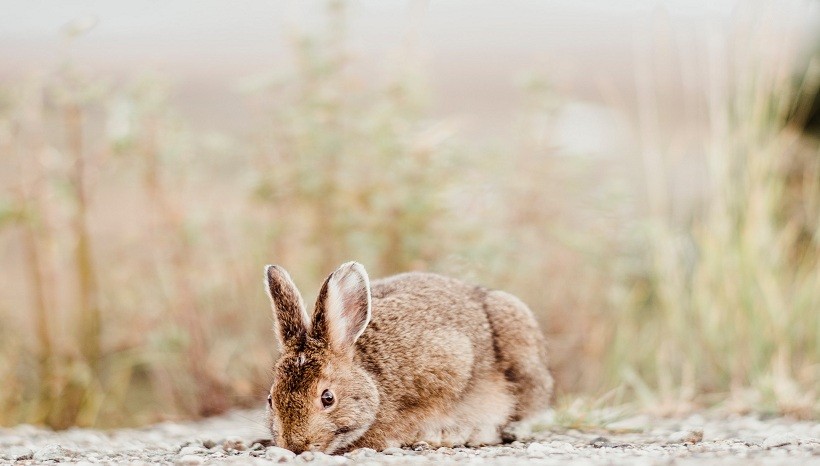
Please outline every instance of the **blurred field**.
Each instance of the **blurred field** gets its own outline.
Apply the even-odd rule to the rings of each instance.
[[[383,77],[370,79],[348,45],[349,9],[337,1],[326,6],[321,27],[288,33],[289,62],[269,72],[264,67],[237,83],[227,95],[243,109],[223,119],[207,119],[174,103],[181,90],[169,76],[148,72],[122,79],[64,55],[60,65],[23,78],[9,75],[0,84],[0,322],[0,425],[33,422],[62,428],[74,425],[135,425],[159,419],[203,416],[264,402],[275,350],[270,313],[261,283],[263,265],[274,262],[287,267],[310,303],[323,277],[346,259],[364,262],[373,278],[407,270],[432,270],[514,292],[532,306],[549,336],[560,401],[576,417],[580,406],[633,402],[668,414],[706,405],[815,418],[820,414],[820,142],[810,124],[820,83],[819,50],[794,29],[795,15],[817,14],[816,5],[796,4],[786,14],[774,8],[738,8],[725,35],[706,25],[687,36],[680,36],[658,9],[656,27],[635,37],[632,93],[624,95],[613,82],[600,82],[598,104],[575,102],[548,71],[504,78],[518,83],[513,119],[493,139],[447,115],[446,107],[460,98],[431,91],[420,44],[408,39]],[[92,25],[77,20],[63,31],[67,51]],[[571,126],[572,116],[603,119],[596,132]],[[409,38],[425,12],[411,4]]]

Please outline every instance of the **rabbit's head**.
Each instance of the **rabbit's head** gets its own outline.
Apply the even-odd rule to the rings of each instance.
[[[375,419],[379,402],[378,389],[369,374],[354,362],[355,344],[369,323],[371,315],[371,301],[369,280],[363,265],[353,262],[344,264],[327,278],[319,292],[312,316],[307,313],[301,296],[289,275],[283,268],[273,265],[266,267],[266,285],[272,305],[281,354],[275,368],[275,377],[268,400],[270,415],[269,425],[276,444],[297,453],[307,450],[314,450],[330,453],[336,452],[352,444],[366,432]]]

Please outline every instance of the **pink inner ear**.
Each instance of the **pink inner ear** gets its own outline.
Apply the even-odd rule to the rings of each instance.
[[[366,324],[368,316],[367,311],[368,302],[367,299],[367,290],[363,285],[358,292],[344,296],[343,301],[342,318],[347,322],[348,326],[346,330],[347,338],[351,340],[355,339]]]
[[[351,346],[364,330],[369,319],[369,284],[366,272],[357,270],[358,264],[350,264],[339,269],[331,280],[327,303],[330,316],[329,325],[334,343],[340,347],[345,348]]]

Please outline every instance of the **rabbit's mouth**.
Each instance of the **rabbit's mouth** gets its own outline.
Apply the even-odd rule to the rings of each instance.
[[[338,454],[346,450],[364,434],[370,426],[365,424],[364,426],[341,426],[334,431],[334,437],[323,450],[327,454]]]

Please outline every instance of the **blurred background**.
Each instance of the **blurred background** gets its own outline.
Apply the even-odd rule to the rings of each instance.
[[[548,336],[557,386],[558,420],[576,424],[596,422],[596,408],[626,406],[672,414],[708,406],[809,418],[820,418],[820,128],[816,95],[820,81],[820,3],[708,0],[554,1],[199,1],[57,2],[11,0],[0,17],[0,423],[111,427],[216,414],[232,408],[263,406],[276,353],[270,309],[262,285],[263,265],[274,262],[287,268],[310,303],[324,277],[343,261],[356,259],[376,278],[407,270],[432,270],[512,292],[531,305]]]

